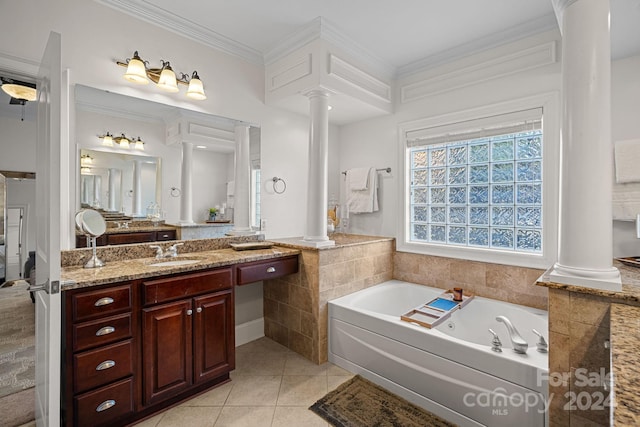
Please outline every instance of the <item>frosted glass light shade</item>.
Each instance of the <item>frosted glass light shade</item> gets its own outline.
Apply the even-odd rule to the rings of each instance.
[[[129,62],[124,77],[125,79],[134,83],[141,84],[148,84],[149,82],[146,72],[145,63],[138,57],[137,52],[133,55],[135,56]]]
[[[114,145],[112,135],[111,136],[108,132],[106,135],[102,137],[102,145],[111,147]]]
[[[186,94],[189,98],[197,100],[205,100],[206,98],[202,82],[199,78],[198,74],[194,71],[193,76],[189,82],[188,90]]]
[[[29,101],[35,101],[37,98],[37,94],[36,89],[26,86],[18,84],[12,84],[6,83],[1,85],[2,90],[10,96],[17,99]]]
[[[122,148],[126,148],[126,149],[130,148],[129,145],[130,141],[123,135],[117,139],[120,147]]]
[[[157,84],[158,87],[166,91],[170,92],[174,92],[174,93],[179,91],[177,84],[176,76],[168,62],[163,69]]]
[[[144,142],[138,137],[134,145],[134,149],[144,151]]]

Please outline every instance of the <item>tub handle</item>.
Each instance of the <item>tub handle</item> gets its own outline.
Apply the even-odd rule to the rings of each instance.
[[[492,342],[492,346],[491,350],[495,352],[502,352],[502,344],[500,339],[499,338],[497,333],[490,328],[488,330],[493,336]]]
[[[548,345],[543,335],[534,328],[535,329],[532,329],[533,333],[537,335],[539,337],[539,341],[536,343],[537,351],[543,353],[547,353],[548,351]]]

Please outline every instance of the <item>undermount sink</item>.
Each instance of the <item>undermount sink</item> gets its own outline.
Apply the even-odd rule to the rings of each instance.
[[[153,267],[179,266],[193,264],[203,261],[199,259],[177,259],[179,260],[171,259],[165,260],[159,260],[154,262],[146,265]]]

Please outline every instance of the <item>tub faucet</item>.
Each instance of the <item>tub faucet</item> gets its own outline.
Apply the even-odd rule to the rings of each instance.
[[[489,331],[493,336],[492,342],[492,346],[491,350],[495,352],[502,352],[502,344],[500,339],[499,338],[497,333],[490,328],[489,327]]]
[[[536,345],[537,349],[537,351],[543,353],[547,353],[548,351],[548,345],[545,339],[542,334],[535,329],[531,330],[539,337],[539,341]]]
[[[507,317],[503,316],[497,316],[496,319],[498,321],[504,323],[508,330],[513,349],[516,353],[525,354],[528,348],[528,343],[524,340],[515,327]]]

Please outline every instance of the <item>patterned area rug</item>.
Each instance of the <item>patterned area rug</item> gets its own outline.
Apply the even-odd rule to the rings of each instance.
[[[0,289],[0,397],[15,393],[34,386],[35,382],[35,353],[34,349],[35,333],[35,308],[27,291],[28,285],[27,281],[19,280],[11,286],[6,285]]]
[[[449,427],[455,425],[440,418],[395,395],[363,378],[358,375],[326,395],[309,408],[335,427]]]

